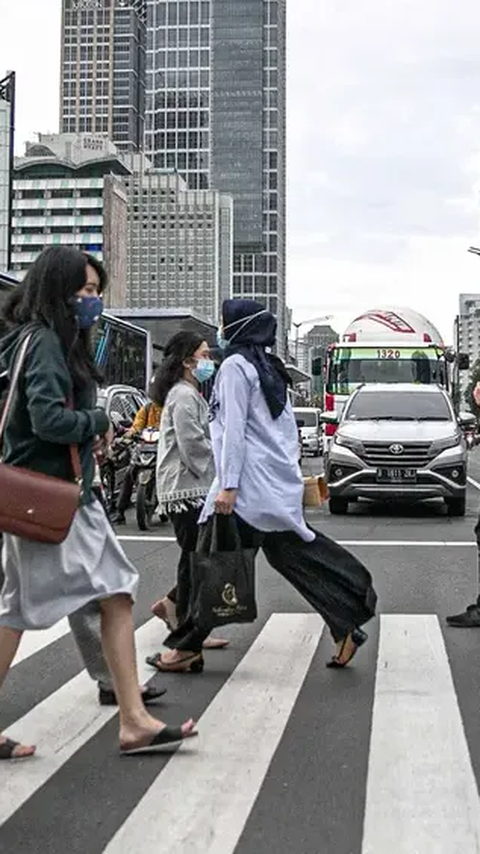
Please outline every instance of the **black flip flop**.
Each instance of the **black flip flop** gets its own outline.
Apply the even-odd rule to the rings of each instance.
[[[153,686],[147,686],[142,692],[142,699],[145,706],[152,704],[156,700],[164,696],[168,691],[164,688],[157,688]],[[103,706],[117,706],[118,704],[116,696],[114,691],[109,689],[99,688],[99,703]]]
[[[196,732],[189,734],[186,738],[183,734],[181,727],[172,727],[166,726],[158,733],[145,745],[138,744],[127,748],[122,748],[120,752],[122,756],[128,756],[146,754],[153,754],[162,752],[166,748],[171,751],[177,748],[181,743],[189,738],[197,735]]]
[[[12,761],[16,761],[22,759],[32,758],[33,754],[28,754],[24,756],[14,756],[13,753],[16,747],[20,746],[19,742],[14,741],[8,738],[0,744],[0,760]]]

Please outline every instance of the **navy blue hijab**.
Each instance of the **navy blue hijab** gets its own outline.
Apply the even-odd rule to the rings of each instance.
[[[276,340],[277,322],[273,314],[265,310],[265,306],[255,300],[239,299],[231,299],[224,302],[222,308],[223,336],[229,342],[225,354],[225,359],[235,354],[240,354],[256,368],[259,375],[261,388],[273,419],[278,418],[284,410],[287,402],[287,388],[291,384],[291,380],[281,359],[267,352],[265,348],[274,346]]]

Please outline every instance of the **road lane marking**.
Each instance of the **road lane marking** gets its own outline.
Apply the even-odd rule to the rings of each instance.
[[[66,617],[47,630],[29,631],[24,633],[21,642],[20,647],[14,660],[13,666],[17,665],[28,658],[44,649],[62,637],[69,633],[70,627]]]
[[[367,793],[362,854],[384,854],[393,848],[396,854],[430,853],[435,854],[460,854],[480,852],[480,802],[449,664],[438,619],[431,615],[389,615],[380,617],[380,632],[367,785]]]
[[[5,732],[8,736],[38,745],[38,754],[34,759],[21,763],[0,763],[0,826],[16,811],[70,759],[72,755],[99,731],[118,711],[115,707],[101,707],[98,703],[96,686],[85,670],[75,677],[32,709]],[[140,682],[150,679],[153,671],[145,662],[145,656],[160,647],[166,634],[161,628],[158,619],[153,618],[135,632],[139,675]],[[111,750],[117,749],[117,745],[112,743]]]
[[[138,535],[117,535],[117,539],[120,541],[129,542],[158,542],[173,543],[177,543],[177,539],[173,536],[153,535],[146,536]]]
[[[274,614],[222,689],[218,693],[199,721],[199,743],[179,752],[159,775],[106,848],[103,854],[129,854],[133,851],[151,854],[229,854],[234,851],[289,719],[323,631],[324,623],[317,614]]]
[[[475,488],[480,491],[480,483],[469,476],[467,476],[467,481]]]
[[[405,547],[472,547],[477,545],[475,541],[445,541],[433,540],[429,541],[413,540],[342,540],[338,541],[340,545],[351,546]]]
[[[388,547],[407,547],[411,546],[416,547],[472,547],[477,545],[475,541],[457,541],[433,540],[429,541],[413,540],[364,540],[338,540],[338,545],[349,546],[363,546],[367,547],[371,546]],[[176,542],[175,538],[152,535],[153,536],[127,535],[118,536],[119,541],[132,542]]]

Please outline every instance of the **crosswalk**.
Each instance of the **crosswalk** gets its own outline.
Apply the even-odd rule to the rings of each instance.
[[[480,851],[480,803],[474,767],[441,625],[436,615],[381,615],[366,657],[363,652],[349,672],[335,673],[323,667],[329,651],[323,620],[312,613],[273,613],[259,629],[250,646],[228,672],[224,672],[220,653],[212,662],[213,677],[169,677],[169,700],[160,715],[178,720],[186,707],[199,706],[199,739],[184,745],[174,756],[121,759],[115,754],[115,709],[98,707],[94,687],[84,671],[69,679],[11,725],[6,734],[38,744],[38,757],[26,763],[0,763],[0,852],[31,854],[38,851],[101,854],[262,854],[275,848],[277,854],[388,854],[473,854]],[[38,679],[49,679],[41,669],[46,653],[58,648],[59,662],[69,627],[64,621],[49,631],[25,636],[13,670],[37,662]],[[140,677],[151,677],[144,658],[161,644],[158,620],[148,620],[136,632]]]

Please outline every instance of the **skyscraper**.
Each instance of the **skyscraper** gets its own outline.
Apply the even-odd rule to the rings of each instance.
[[[144,168],[125,179],[128,195],[128,305],[134,308],[158,307],[171,308],[188,307],[196,314],[216,324],[221,303],[231,292],[233,249],[233,236],[232,232],[233,206],[231,197],[214,190],[192,190],[178,173],[154,170]]]
[[[14,130],[15,122],[15,73],[10,71],[0,82],[0,272],[5,272],[10,269],[11,261],[12,237],[12,201],[13,179]]]
[[[286,0],[147,0],[147,63],[146,152],[157,168],[177,169],[192,188],[212,188],[232,195],[234,200],[234,296],[256,297],[278,316],[280,353],[284,351],[285,339],[285,190]]]
[[[144,137],[146,16],[146,0],[63,0],[62,7],[61,102],[61,132],[68,133],[88,132],[105,134],[115,143],[120,151],[131,152],[142,150]]]

